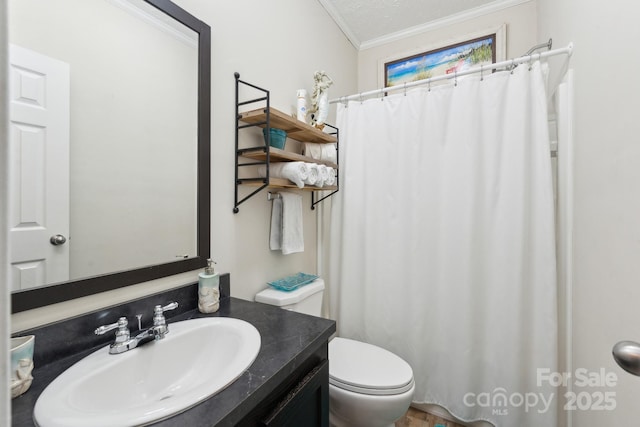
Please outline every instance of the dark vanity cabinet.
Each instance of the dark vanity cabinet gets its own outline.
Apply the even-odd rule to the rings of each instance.
[[[288,425],[292,426],[325,427],[329,425],[329,405],[328,360],[325,360],[302,379],[287,395],[278,405],[274,411],[261,424],[265,426],[271,426]]]
[[[327,355],[327,342],[324,342],[313,355],[304,362],[282,382],[277,386],[275,390],[238,424],[238,426],[262,426],[266,427],[285,426],[325,427],[329,426],[329,367]]]

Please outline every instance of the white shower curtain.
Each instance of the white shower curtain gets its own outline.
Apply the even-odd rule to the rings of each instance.
[[[505,427],[556,426],[558,396],[547,378],[557,370],[557,322],[553,195],[544,74],[540,63],[519,65],[514,71],[467,77],[446,85],[339,106],[341,189],[332,202],[329,262],[330,314],[338,323],[338,335],[377,344],[398,354],[413,367],[416,384],[414,402],[440,404],[462,420],[483,419]]]

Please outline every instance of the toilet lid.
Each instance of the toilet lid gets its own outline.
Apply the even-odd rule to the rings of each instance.
[[[278,306],[286,306],[299,303],[314,294],[324,290],[324,283],[323,279],[319,278],[308,284],[291,291],[285,291],[272,288],[268,288],[261,291],[255,295],[255,301],[258,302]]]
[[[343,389],[359,393],[375,395],[388,395],[404,393],[414,387],[413,372],[409,364],[393,353],[377,346],[345,338],[335,337],[329,344],[329,368],[330,384]]]

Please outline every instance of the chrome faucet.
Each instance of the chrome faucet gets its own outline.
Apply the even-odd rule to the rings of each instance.
[[[154,308],[153,326],[145,330],[141,329],[140,321],[141,315],[137,315],[139,325],[140,333],[132,338],[128,326],[128,322],[126,317],[120,317],[118,321],[112,324],[101,326],[94,330],[95,335],[100,335],[117,328],[114,342],[110,345],[109,354],[119,354],[135,348],[143,344],[152,340],[160,340],[164,338],[169,331],[164,314],[165,311],[172,310],[178,307],[178,302],[173,302],[165,306],[157,305]]]

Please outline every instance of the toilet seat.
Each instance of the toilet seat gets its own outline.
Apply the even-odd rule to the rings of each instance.
[[[329,382],[333,386],[356,393],[371,395],[395,395],[407,392],[414,386],[413,372],[408,363],[393,353],[377,346],[344,338],[337,337],[329,342]]]

